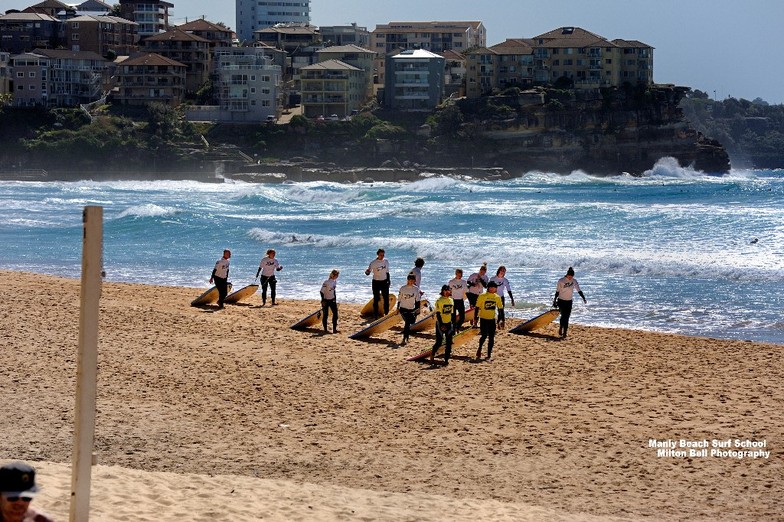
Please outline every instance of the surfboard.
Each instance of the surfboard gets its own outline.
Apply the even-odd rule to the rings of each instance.
[[[388,314],[381,318],[371,323],[361,330],[349,336],[352,339],[360,339],[369,337],[375,334],[381,333],[389,329],[396,324],[403,320],[402,316],[399,314],[398,310],[393,310]]]
[[[452,345],[453,353],[455,348],[463,345],[478,336],[480,328],[472,328],[462,330],[454,335],[452,341]],[[421,361],[427,359],[429,359],[433,350],[431,348],[411,357],[407,358],[407,361]],[[445,344],[442,344],[437,350],[435,356],[441,355],[445,349]]]
[[[420,332],[433,329],[436,322],[435,313],[431,312],[425,314],[422,318],[413,323],[410,327],[410,332]]]
[[[411,325],[410,330],[412,332],[419,332],[431,330],[435,327],[436,321],[435,312],[429,312],[420,319]],[[465,311],[465,320],[464,324],[468,323],[473,314],[474,307],[469,307],[469,309]]]
[[[252,284],[244,287],[228,295],[225,300],[225,303],[230,304],[234,304],[255,294],[259,287],[259,284]]]
[[[317,324],[321,318],[322,311],[323,310],[319,309],[299,321],[291,326],[290,329],[300,330]]]
[[[191,302],[191,306],[203,306],[218,301],[219,293],[215,285],[204,292],[198,297]],[[229,292],[232,288],[231,282],[228,285]]]
[[[526,322],[520,324],[509,330],[509,333],[517,334],[521,334],[533,331],[541,328],[553,321],[560,315],[559,310],[554,309],[543,313],[533,318]]]
[[[373,306],[373,298],[371,298],[363,307],[360,311],[360,315],[363,317],[366,317],[374,315]],[[389,309],[392,310],[395,305],[397,300],[397,296],[393,294],[389,294]],[[379,309],[383,312],[383,298],[379,303]]]

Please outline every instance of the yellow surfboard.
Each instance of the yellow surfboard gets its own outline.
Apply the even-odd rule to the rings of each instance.
[[[373,306],[373,298],[371,298],[363,307],[360,311],[360,315],[363,317],[366,317],[374,315]],[[397,300],[397,296],[393,294],[389,294],[389,309],[392,310],[395,305]],[[379,312],[383,312],[383,298],[379,303]]]
[[[198,297],[191,302],[191,306],[197,307],[198,306],[202,306],[213,303],[217,301],[219,296],[219,293],[215,285],[204,292]],[[231,291],[232,287],[232,283],[228,283],[228,291]]]
[[[375,334],[381,333],[391,328],[404,319],[402,317],[397,310],[393,310],[388,314],[370,324],[361,330],[349,336],[352,339],[360,339],[369,337]]]
[[[235,304],[255,294],[259,287],[259,284],[252,284],[244,287],[228,295],[225,300],[225,303],[230,304]]]
[[[531,332],[542,328],[554,320],[560,315],[559,310],[555,309],[543,313],[533,318],[526,322],[520,324],[509,330],[509,333],[520,334]]]
[[[321,308],[320,310],[315,311],[291,326],[291,329],[299,330],[304,329],[317,324],[321,318],[322,312]]]

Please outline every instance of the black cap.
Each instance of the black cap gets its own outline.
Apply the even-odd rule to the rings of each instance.
[[[498,284],[494,281],[490,281],[487,285],[488,288],[493,287],[498,287]]]
[[[17,461],[6,464],[0,467],[0,492],[8,496],[31,496],[39,490],[38,486],[35,483],[35,469],[24,462]]]
[[[441,293],[445,292],[446,291],[451,291],[451,287],[448,285],[443,285],[441,288]]]

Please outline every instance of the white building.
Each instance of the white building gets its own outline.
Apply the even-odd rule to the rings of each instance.
[[[310,23],[310,0],[291,0],[277,1],[255,0],[236,0],[236,8],[237,36],[240,41],[249,42],[253,40],[254,31],[282,23]]]
[[[246,123],[257,123],[267,121],[269,117],[277,119],[280,103],[281,67],[274,64],[273,51],[263,47],[215,47],[215,87],[219,106],[189,106],[185,108],[187,118],[192,121],[216,121]]]

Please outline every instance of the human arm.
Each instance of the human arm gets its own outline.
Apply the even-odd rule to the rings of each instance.
[[[213,269],[213,270],[210,277],[209,282],[210,284],[214,282],[213,281],[215,275],[216,269]]]
[[[582,291],[580,290],[578,290],[578,293],[584,302],[585,303],[587,303],[587,301]]]
[[[557,290],[556,290],[552,304],[553,308],[557,307],[558,301],[558,297],[560,292]]]
[[[508,293],[510,298],[511,306],[514,307],[515,305],[515,303],[513,295],[511,291],[512,290],[508,290]]]

